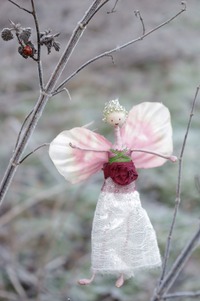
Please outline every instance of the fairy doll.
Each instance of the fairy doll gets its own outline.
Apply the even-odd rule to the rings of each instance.
[[[155,232],[147,214],[141,205],[139,193],[135,190],[135,182],[138,176],[136,168],[150,168],[160,166],[168,160],[175,162],[177,157],[172,156],[172,131],[169,110],[160,103],[145,102],[133,107],[129,113],[116,99],[106,103],[103,113],[103,120],[114,127],[115,140],[113,144],[104,137],[84,127],[77,127],[60,133],[50,144],[49,154],[58,171],[64,176],[66,180],[74,184],[83,181],[98,171],[103,170],[104,176],[104,182],[98,200],[94,217],[92,231],[92,275],[90,279],[80,279],[78,284],[85,285],[89,284],[94,280],[96,273],[117,275],[116,287],[120,287],[124,284],[124,280],[133,276],[138,270],[155,268],[161,266],[161,259]]]

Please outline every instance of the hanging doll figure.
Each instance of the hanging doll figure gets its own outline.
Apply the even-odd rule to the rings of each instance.
[[[135,189],[135,181],[138,176],[136,168],[150,168],[162,165],[167,160],[175,162],[177,158],[172,155],[172,133],[169,110],[160,103],[145,102],[133,107],[129,113],[119,103],[117,99],[106,103],[103,113],[103,120],[114,127],[115,138],[114,145],[101,135],[82,127],[78,127],[61,133],[50,144],[49,154],[58,171],[71,183],[81,182],[98,171],[103,169],[104,181],[98,201],[93,222],[92,233],[92,278],[79,280],[79,284],[84,285],[90,284],[94,279],[96,274],[112,274],[117,276],[116,286],[121,287],[126,279],[132,277],[138,270],[155,268],[161,266],[161,260],[155,232],[146,212],[141,206],[139,193]]]

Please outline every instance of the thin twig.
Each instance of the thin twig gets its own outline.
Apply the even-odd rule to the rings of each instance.
[[[32,14],[34,19],[35,25],[37,36],[37,60],[38,68],[39,82],[41,91],[43,91],[44,87],[43,82],[43,72],[41,58],[41,50],[40,37],[40,33],[39,24],[35,7],[34,0],[31,0],[32,10]]]
[[[116,12],[116,10],[115,9],[119,0],[116,0],[114,5],[112,9],[110,10],[112,11],[108,11],[107,14],[110,14]]]
[[[112,55],[108,55],[108,57],[110,57],[113,65],[115,65],[114,59]]]
[[[21,45],[22,48],[23,46],[23,44],[19,37],[19,35],[16,31],[16,35],[19,45]],[[11,22],[12,22],[12,21],[11,20]]]
[[[170,294],[165,295],[163,298],[163,300],[173,299],[180,298],[195,298],[200,296],[200,291],[193,291],[195,292],[191,291],[193,292],[178,292]]]
[[[182,3],[182,5],[184,5],[182,9],[172,17],[167,20],[154,28],[150,30],[143,35],[122,45],[112,49],[104,52],[98,55],[87,61],[83,64],[76,70],[67,78],[56,88],[54,92],[52,92],[53,95],[63,91],[64,90],[61,90],[66,83],[68,82],[76,75],[82,70],[89,65],[94,62],[102,58],[110,55],[131,45],[137,42],[142,40],[146,37],[159,29],[164,26],[168,24],[180,15],[185,11],[186,11],[186,5]]]
[[[86,21],[88,22],[84,25],[85,27],[94,16],[95,15],[96,15],[99,10],[104,6],[105,6],[106,3],[110,1],[111,0],[105,0],[101,3],[99,3],[99,4],[90,16],[90,18]]]
[[[195,103],[196,105],[197,97],[199,92],[200,86],[198,86],[196,90],[195,95],[193,100],[190,114],[184,138],[182,146],[180,153],[178,171],[178,176],[176,192],[176,198],[174,212],[172,221],[169,233],[167,240],[166,248],[163,262],[163,266],[161,276],[159,282],[160,283],[162,283],[164,277],[166,272],[167,264],[169,258],[170,252],[171,242],[174,228],[178,211],[181,200],[181,189],[182,169],[182,162],[186,144],[191,124],[193,115],[194,115]]]
[[[177,278],[188,260],[191,256],[194,251],[199,244],[200,236],[200,226],[188,244],[182,251],[174,263],[172,267],[168,273],[163,280],[161,284],[155,293],[151,300],[152,301],[158,301],[162,300],[165,295],[169,290],[174,283]]]
[[[19,8],[19,9],[23,10],[28,13],[31,14],[33,13],[29,10],[23,7],[11,0],[9,0],[7,1],[13,4]]]
[[[82,35],[86,27],[91,19],[99,9],[100,4],[103,0],[95,0],[85,14],[83,18],[79,21],[77,26],[73,32],[71,37],[63,54],[60,59],[60,60],[57,65],[54,72],[49,80],[45,89],[45,93],[51,94],[56,84],[62,73],[68,62],[71,55]],[[100,6],[102,6],[107,2],[111,0],[107,0]]]
[[[19,165],[23,163],[26,159],[38,150],[46,146],[51,145],[49,143],[45,143],[39,146],[29,153],[21,160],[17,163]]]
[[[35,7],[34,0],[31,0],[32,11],[26,9],[22,7],[13,1],[11,0],[7,0],[16,6],[20,9],[25,10],[23,11],[27,12],[32,15],[34,20],[37,37],[37,59],[32,56],[31,58],[35,61],[37,62],[38,66],[39,82],[41,91],[43,91],[43,73],[41,59],[41,51],[40,36],[39,23],[37,17],[37,15]],[[19,43],[23,48],[23,45],[20,39],[18,34],[16,34]]]
[[[49,158],[45,156],[41,156],[40,154],[36,152],[37,158],[40,162],[40,164],[44,166],[44,167],[47,171],[49,173],[55,178],[56,182],[60,182],[60,177],[58,173],[53,169],[52,169],[50,164],[49,163]],[[13,119],[11,123],[10,124],[11,128],[13,129],[14,133],[18,134],[20,127],[19,121],[17,119]],[[28,148],[30,152],[33,149],[37,147],[38,143],[42,142],[41,141],[37,141],[36,137],[33,137],[30,142],[27,148]]]
[[[17,138],[15,146],[15,148],[14,148],[15,150],[19,142],[21,134],[26,123],[29,118],[33,112],[33,110],[31,110],[31,111],[25,118],[23,122],[18,135]]]
[[[145,35],[145,30],[146,32],[144,21],[139,10],[135,10],[137,11],[134,11],[136,17],[139,17],[140,20],[142,25],[142,35]]]
[[[65,91],[66,91],[66,92],[68,96],[70,101],[72,101],[72,98],[70,93],[68,89],[66,88],[62,89]]]

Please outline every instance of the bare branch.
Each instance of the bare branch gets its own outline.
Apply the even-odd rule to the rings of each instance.
[[[108,57],[110,57],[113,65],[115,65],[114,59],[112,55],[108,55]]]
[[[108,11],[107,14],[113,13],[117,11],[115,10],[118,2],[120,1],[118,0],[116,0],[114,5],[112,9],[110,10],[112,11]]]
[[[83,18],[79,21],[77,26],[72,34],[72,35],[67,45],[66,49],[61,57],[61,58],[56,67],[54,72],[49,80],[49,81],[45,90],[46,93],[52,93],[52,91],[64,69],[72,53],[75,48],[85,29],[87,25],[91,19],[96,13],[99,9],[100,5],[101,7],[106,4],[109,0],[104,1],[101,5],[100,4],[102,0],[95,0],[85,14]]]
[[[184,266],[196,248],[199,244],[200,236],[200,226],[197,231],[188,244],[182,251],[174,263],[172,267],[168,273],[163,280],[161,284],[157,290],[156,290],[155,294],[151,300],[152,301],[159,301],[163,299],[163,297],[168,291],[174,283],[177,278],[182,270]]]
[[[38,71],[40,87],[40,88],[42,92],[44,88],[43,85],[43,72],[41,58],[41,51],[40,36],[39,21],[38,23],[37,15],[35,7],[34,0],[31,0],[32,10],[32,14],[34,19],[35,25],[37,36],[37,57]]]
[[[23,7],[16,3],[12,0],[9,0],[7,1],[13,4],[19,8],[20,9],[30,14],[32,14],[32,11],[29,10]]]
[[[94,11],[93,10],[93,15],[92,13],[89,19],[88,17],[87,24],[86,22],[85,27],[89,22],[100,9],[104,6],[105,6],[106,3],[110,1],[111,0],[104,0],[101,4],[100,3]]]
[[[65,88],[62,90],[66,91],[66,92],[68,96],[70,101],[72,100],[71,95],[68,89],[66,88]]]
[[[18,165],[22,164],[27,158],[33,154],[38,150],[44,147],[49,145],[49,143],[45,143],[39,146],[29,153],[19,162],[16,164]]]
[[[179,292],[165,295],[163,298],[163,300],[173,299],[180,298],[187,298],[185,297],[189,298],[187,297],[192,298],[196,298],[200,296],[200,291],[195,291],[193,292]]]
[[[31,0],[32,11],[26,9],[22,7],[13,1],[11,0],[7,0],[19,8],[32,15],[34,20],[36,32],[37,38],[37,60],[35,57],[31,56],[32,59],[37,62],[38,66],[38,71],[40,88],[43,92],[43,73],[41,59],[41,51],[40,36],[39,23],[37,17],[37,15],[35,7],[34,0]],[[16,34],[19,43],[23,48],[23,45],[20,39],[18,34]],[[13,23],[12,20],[11,22]]]
[[[15,143],[15,148],[14,148],[15,150],[19,142],[23,129],[27,121],[33,112],[33,110],[31,110],[31,111],[25,118],[22,124],[21,128],[17,137],[16,144]]]
[[[145,30],[146,32],[145,27],[144,21],[139,10],[135,10],[137,11],[134,11],[136,17],[139,17],[140,20],[142,25],[142,35],[145,35]]]
[[[198,86],[196,90],[195,95],[193,100],[190,114],[189,119],[186,130],[182,146],[180,153],[178,171],[178,176],[176,192],[176,198],[174,212],[172,221],[169,233],[167,240],[166,248],[164,258],[162,272],[160,279],[160,284],[165,276],[167,264],[169,258],[170,252],[171,242],[174,228],[178,211],[181,200],[180,193],[181,195],[181,189],[182,169],[182,161],[186,144],[191,124],[193,115],[194,115],[195,103],[196,105],[197,97],[199,92],[200,86]]]
[[[150,30],[143,35],[122,45],[112,49],[104,52],[87,61],[83,64],[66,79],[57,87],[53,93],[54,95],[55,91],[57,93],[61,92],[64,85],[68,82],[76,75],[82,70],[89,65],[94,62],[104,57],[108,56],[133,44],[144,39],[146,37],[159,29],[164,26],[168,24],[184,12],[186,11],[186,7],[183,3],[182,5],[184,5],[182,9],[172,17],[167,20],[154,28]]]

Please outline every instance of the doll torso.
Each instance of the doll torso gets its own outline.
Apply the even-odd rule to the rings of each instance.
[[[120,151],[111,149],[110,153],[109,154],[109,160],[108,162],[104,164],[103,169],[105,181],[102,190],[111,192],[110,191],[118,193],[127,193],[135,190],[135,183],[134,183],[138,176],[136,169],[130,155],[130,152],[125,149],[126,150]]]

